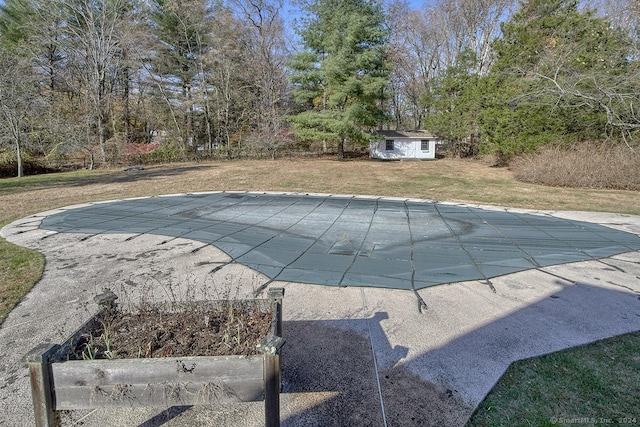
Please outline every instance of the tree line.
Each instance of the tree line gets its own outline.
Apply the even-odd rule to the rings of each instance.
[[[183,159],[193,155],[226,155],[247,151],[273,156],[285,146],[334,151],[343,157],[345,150],[367,143],[379,129],[426,129],[468,150],[476,146],[506,159],[548,143],[609,142],[635,146],[640,121],[635,109],[640,92],[639,64],[640,8],[635,0],[596,1],[560,0],[437,0],[416,9],[401,0],[301,0],[289,6],[278,0],[6,0],[0,8],[0,155],[21,165],[24,155],[60,165],[80,155],[88,165],[112,163],[137,155],[162,160]]]

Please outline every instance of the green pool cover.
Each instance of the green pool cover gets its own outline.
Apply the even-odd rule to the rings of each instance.
[[[552,265],[602,258],[629,251],[640,250],[640,237],[595,224],[541,215],[508,212],[429,202],[360,197],[218,192],[214,193],[166,196],[101,203],[67,210],[45,217],[40,228],[61,232],[100,233],[147,233],[194,240],[219,248],[237,262],[262,272],[271,279],[323,285],[380,287],[415,290],[439,284],[472,280],[485,280],[510,273]]]

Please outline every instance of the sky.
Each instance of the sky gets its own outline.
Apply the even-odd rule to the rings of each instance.
[[[300,10],[299,6],[295,5],[296,0],[283,0],[284,4],[282,11],[281,9],[282,16],[287,24],[286,30],[290,35],[288,37],[297,38],[294,31],[293,27],[293,23]],[[434,4],[437,0],[403,0],[413,9],[418,10],[423,8],[426,3],[430,5]],[[385,3],[389,2],[389,0],[381,0]]]

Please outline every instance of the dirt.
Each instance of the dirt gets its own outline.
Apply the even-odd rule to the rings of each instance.
[[[259,354],[255,347],[271,330],[272,314],[270,310],[248,301],[227,301],[214,304],[193,303],[174,306],[143,304],[131,313],[118,308],[102,311],[73,338],[71,349],[68,356],[70,360],[141,358],[186,356],[207,356],[248,355]]]

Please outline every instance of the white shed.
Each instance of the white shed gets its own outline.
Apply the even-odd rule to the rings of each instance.
[[[395,159],[435,159],[435,149],[438,138],[424,131],[390,131],[378,131],[379,138],[370,143],[370,158],[394,160]]]

